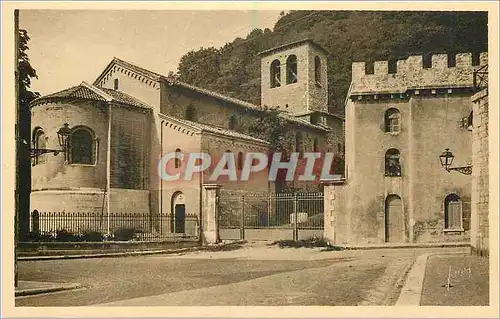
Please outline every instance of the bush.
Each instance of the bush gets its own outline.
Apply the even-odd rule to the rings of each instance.
[[[103,241],[104,237],[102,233],[97,231],[90,230],[86,230],[84,231],[83,232],[81,238],[82,241],[89,242],[98,242]]]
[[[64,229],[60,229],[62,230],[57,230],[55,233],[55,240],[58,242],[74,242],[81,241],[80,236],[77,235],[71,232]]]
[[[114,237],[113,239],[117,241],[126,241],[134,239],[136,233],[137,233],[141,232],[134,228],[119,228],[121,229],[117,229],[114,233]]]
[[[46,242],[53,241],[54,238],[53,237],[50,233],[30,232],[24,236],[23,237],[21,240],[21,241],[30,242]]]
[[[323,238],[311,237],[305,240],[282,240],[273,242],[271,245],[277,245],[281,248],[289,247],[298,248],[312,248],[319,247],[324,248],[324,250],[332,251],[343,250],[343,248],[338,246],[334,246],[329,243]]]

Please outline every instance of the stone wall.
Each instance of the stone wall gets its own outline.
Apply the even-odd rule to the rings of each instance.
[[[113,68],[108,71],[97,85],[99,87],[114,89],[114,81],[118,79],[118,90],[128,94],[146,103],[154,108],[155,112],[159,112],[160,108],[160,85],[157,81],[153,81],[137,74],[115,64]]]
[[[113,106],[112,112],[111,155],[111,171],[110,173],[111,187],[115,188],[134,189],[148,189],[149,185],[148,180],[149,163],[148,159],[149,155],[151,115],[148,111],[122,107],[117,106]]]
[[[107,125],[108,116],[107,105],[96,102],[86,102],[60,103],[53,103],[41,105],[37,105],[32,108],[32,132],[37,128],[43,129],[47,138],[47,148],[54,149],[60,149],[57,132],[66,122],[70,127],[83,126],[92,130],[96,139],[96,159],[94,165],[70,164],[65,163],[65,156],[61,153],[56,156],[52,154],[41,155],[47,160],[43,163],[37,164],[32,167],[32,190],[53,189],[88,188],[105,188]]]
[[[473,134],[472,151],[473,155],[472,160],[473,167],[472,172],[472,219],[471,242],[473,250],[479,254],[489,255],[489,220],[488,216],[489,212],[489,148],[488,144],[489,139],[488,126],[489,121],[488,104],[488,90],[485,89],[472,97],[473,107]]]
[[[381,93],[386,92],[399,93],[403,93],[412,88],[441,87],[473,87],[473,71],[480,67],[487,64],[488,53],[486,52],[480,54],[480,63],[477,67],[472,65],[472,57],[471,53],[460,53],[455,56],[456,64],[454,67],[448,67],[447,58],[447,54],[436,54],[432,56],[432,64],[431,68],[423,68],[423,56],[410,56],[406,59],[397,61],[397,72],[393,74],[388,74],[388,61],[378,61],[374,62],[374,74],[366,74],[365,69],[365,62],[356,62],[352,64],[352,93]]]

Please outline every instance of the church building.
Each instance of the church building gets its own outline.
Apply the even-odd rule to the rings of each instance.
[[[158,174],[158,166],[163,154],[170,152],[182,153],[203,152],[219,159],[225,152],[241,155],[250,152],[270,152],[270,143],[243,132],[240,128],[245,119],[258,117],[265,111],[265,107],[276,108],[296,137],[294,142],[290,147],[290,151],[329,151],[343,157],[343,116],[328,112],[327,92],[327,51],[309,39],[274,48],[261,53],[262,102],[260,106],[188,84],[116,58],[112,60],[92,84],[83,82],[77,86],[38,98],[31,103],[33,142],[34,147],[57,149],[57,130],[64,125],[71,130],[66,152],[57,156],[45,154],[33,159],[32,167],[31,211],[104,213],[105,211],[155,215],[173,214],[178,219],[188,215],[199,216],[203,208],[202,193],[210,170],[197,174],[191,180],[163,181]],[[243,183],[221,181],[221,191],[238,193],[279,191],[281,187],[263,177]],[[173,169],[183,170],[185,162],[176,160],[169,163]],[[197,231],[181,227],[174,232],[187,233]],[[301,185],[306,188],[319,185]]]

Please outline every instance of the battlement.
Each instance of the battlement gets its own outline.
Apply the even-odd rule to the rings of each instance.
[[[459,53],[453,56],[445,54],[433,54],[430,60],[424,61],[424,56],[420,55],[410,56],[406,59],[396,61],[389,71],[389,61],[378,61],[374,62],[372,74],[367,74],[365,62],[354,62],[352,65],[352,85],[351,94],[382,93],[402,93],[407,91],[408,89],[454,87],[473,87],[473,73],[480,67],[488,63],[488,52],[479,53],[479,61],[473,61],[473,57],[471,53]]]

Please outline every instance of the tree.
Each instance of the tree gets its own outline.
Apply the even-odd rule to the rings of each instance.
[[[31,186],[31,162],[30,157],[31,135],[31,123],[30,102],[40,96],[39,92],[31,91],[31,78],[37,78],[36,70],[31,65],[27,52],[29,50],[28,43],[30,39],[26,30],[19,29],[18,34],[18,45],[17,52],[18,56],[17,75],[19,93],[18,100],[18,116],[17,123],[18,127],[17,146],[18,157],[17,161],[18,171],[18,182],[16,187],[18,191],[19,226],[19,237],[24,237],[29,231],[30,198]]]
[[[187,53],[183,58],[179,67],[179,74],[184,81],[223,93],[254,103],[260,103],[260,60],[257,53],[275,46],[301,39],[310,38],[321,45],[329,52],[328,73],[329,105],[336,106],[338,111],[342,111],[344,102],[351,80],[351,66],[353,61],[369,61],[386,60],[390,58],[404,58],[408,55],[426,52],[477,52],[488,51],[488,15],[484,12],[426,12],[370,11],[324,11],[298,11],[282,12],[272,31],[255,29],[245,39],[237,38],[220,49],[212,48]],[[218,72],[210,71],[208,77],[206,70],[218,69]]]
[[[31,91],[31,79],[34,78],[38,79],[36,71],[32,66],[29,59],[27,51],[29,50],[28,43],[30,39],[26,30],[20,29],[19,32],[18,64],[19,80],[19,100],[21,108],[29,108],[29,103],[36,98],[40,96],[40,92]]]

